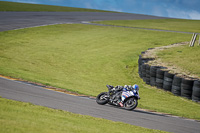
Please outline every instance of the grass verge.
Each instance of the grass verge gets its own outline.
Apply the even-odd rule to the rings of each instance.
[[[190,35],[177,33],[170,33],[122,28],[112,27],[104,27],[91,25],[71,24],[65,24],[61,25],[56,25],[24,29],[12,31],[0,32],[0,73],[6,76],[10,76],[57,87],[62,88],[76,92],[94,96],[103,91],[107,91],[105,84],[118,85],[132,84],[136,83],[141,87],[140,91],[141,99],[139,105],[142,108],[154,110],[160,112],[168,113],[184,117],[196,119],[200,120],[200,105],[191,101],[178,97],[174,96],[170,93],[159,90],[145,84],[138,76],[138,66],[137,62],[139,54],[143,51],[151,47],[161,46],[184,41],[190,40]]]
[[[80,132],[85,133],[91,133],[106,132],[104,133],[113,132],[117,132],[119,133],[128,132],[139,133],[137,132],[148,133],[165,133],[164,131],[154,130],[136,126],[131,125],[120,122],[115,122],[99,118],[96,118],[84,115],[75,114],[68,112],[60,110],[51,109],[46,107],[37,106],[29,103],[26,103],[0,98],[0,128],[2,133],[21,133],[25,132],[34,133],[39,133],[37,132],[44,133],[48,132],[55,133],[60,133],[64,132],[71,133],[76,133]]]
[[[0,11],[27,11],[25,12],[30,11],[34,11],[38,12],[39,11],[56,12],[71,12],[75,11],[76,13],[76,11],[81,12],[108,12],[110,11],[98,10],[93,9],[77,8],[72,7],[56,6],[48,5],[36,4],[32,4],[22,3],[12,2],[0,1]]]
[[[198,45],[196,43],[195,47],[188,47],[188,45],[168,49],[162,50],[164,51],[159,51],[157,54],[158,58],[159,58],[169,66],[172,66],[173,68],[177,68],[173,70],[171,70],[176,72],[176,70],[177,69],[179,69],[180,72],[185,73],[188,75],[194,76],[199,78],[200,80],[200,66],[199,68],[200,60],[200,55],[199,57],[200,50],[200,46],[196,46]],[[174,58],[175,57],[177,58]]]
[[[175,31],[192,32],[196,32],[200,33],[200,20],[194,20],[176,19],[153,19],[149,20],[123,20],[107,21],[103,21],[93,22],[96,23],[111,25],[124,26],[135,27],[146,28],[155,29],[170,30]]]

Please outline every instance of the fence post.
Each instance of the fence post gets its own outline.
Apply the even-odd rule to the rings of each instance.
[[[193,47],[197,37],[197,34],[195,33],[193,33],[192,39],[189,46],[192,47]]]
[[[192,43],[194,36],[195,33],[193,33],[189,46],[190,47]]]

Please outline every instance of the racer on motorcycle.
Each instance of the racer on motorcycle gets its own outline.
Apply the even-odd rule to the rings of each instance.
[[[132,86],[130,85],[125,85],[123,89],[123,91],[121,97],[121,101],[119,101],[119,105],[122,107],[123,107],[123,103],[127,96],[129,91],[132,90],[133,92],[133,93],[137,94],[139,99],[140,99],[139,94],[139,86],[136,84]]]

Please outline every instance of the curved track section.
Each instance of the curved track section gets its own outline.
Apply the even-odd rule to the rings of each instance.
[[[111,120],[115,121],[119,121],[138,126],[140,126],[152,129],[157,129],[171,132],[180,133],[199,133],[200,129],[200,123],[196,121],[171,116],[167,115],[148,112],[137,109],[133,111],[128,111],[120,108],[107,105],[98,105],[94,99],[89,98],[70,95],[63,93],[57,92],[50,90],[44,89],[40,87],[28,84],[18,81],[14,81],[4,78],[0,78],[0,95],[4,98],[12,99],[14,100],[33,103],[34,104],[67,111],[84,115],[88,115],[92,116]]]

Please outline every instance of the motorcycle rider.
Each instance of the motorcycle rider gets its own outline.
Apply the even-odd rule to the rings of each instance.
[[[140,99],[139,92],[139,87],[136,83],[134,86],[133,84],[133,92],[137,94],[139,99]]]
[[[112,86],[110,90],[109,88],[109,92],[111,96],[112,94],[112,101],[116,102],[115,101],[117,102],[118,99],[120,99],[122,91],[124,87],[123,86],[119,86],[119,85],[115,87]]]
[[[123,103],[126,98],[126,94],[128,94],[125,92],[132,90],[133,90],[133,92],[137,94],[139,99],[140,99],[139,94],[139,86],[136,84],[132,85],[134,86],[129,85],[125,85],[123,89],[123,92],[121,96],[121,101],[120,99],[119,104],[122,108],[123,107]]]

